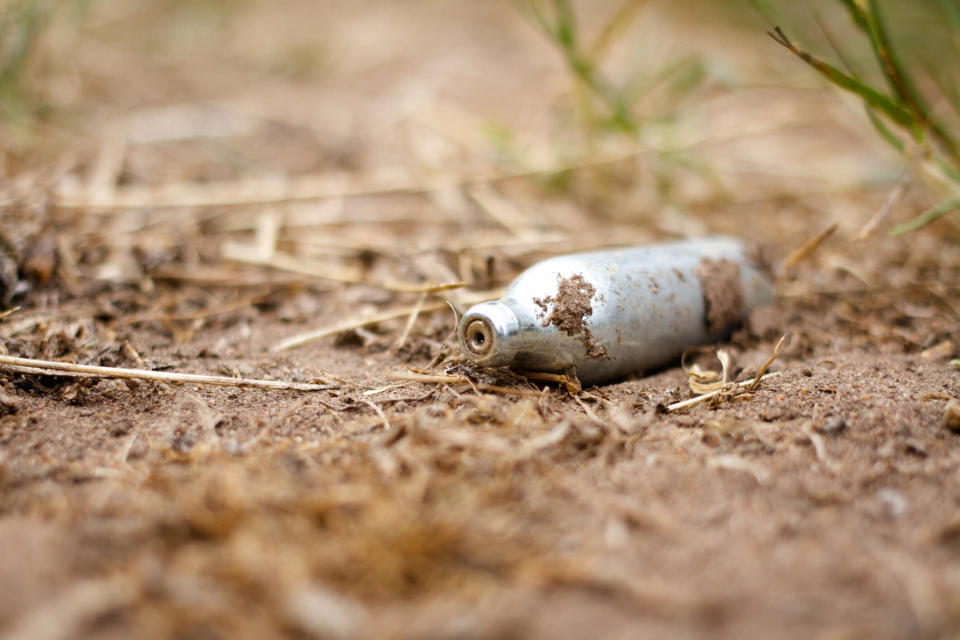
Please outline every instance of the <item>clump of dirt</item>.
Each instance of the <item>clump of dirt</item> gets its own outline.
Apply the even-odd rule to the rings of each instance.
[[[595,287],[580,275],[576,274],[568,278],[559,279],[557,295],[544,298],[535,298],[534,301],[546,314],[548,305],[552,303],[553,308],[543,321],[543,326],[554,325],[569,336],[578,337],[586,349],[588,358],[610,358],[607,348],[595,338],[584,320],[593,313],[591,299],[595,293]]]
[[[696,272],[703,294],[705,320],[709,331],[716,335],[724,334],[741,323],[743,316],[743,296],[739,264],[728,259],[714,260],[703,258]]]

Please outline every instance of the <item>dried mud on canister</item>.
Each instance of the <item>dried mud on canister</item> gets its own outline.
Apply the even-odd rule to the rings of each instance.
[[[530,267],[515,280],[501,299],[476,305],[465,314],[458,329],[462,353],[480,366],[504,366],[548,372],[574,372],[585,385],[609,382],[628,373],[654,369],[673,362],[685,349],[723,339],[740,325],[750,310],[773,300],[773,286],[769,272],[754,262],[741,240],[719,237],[658,245],[554,257]]]

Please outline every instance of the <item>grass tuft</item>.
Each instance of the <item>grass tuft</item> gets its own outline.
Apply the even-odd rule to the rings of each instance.
[[[949,77],[933,72],[933,68],[917,55],[921,48],[921,43],[901,37],[895,41],[889,25],[901,26],[902,21],[889,21],[887,13],[894,7],[879,0],[837,0],[854,29],[864,37],[869,44],[873,65],[883,79],[883,84],[863,78],[853,70],[839,49],[834,47],[844,69],[839,68],[798,45],[778,26],[769,33],[775,41],[814,69],[835,86],[860,98],[874,127],[880,136],[899,152],[908,156],[919,148],[921,157],[926,159],[927,171],[945,175],[952,184],[953,193],[943,202],[905,223],[893,227],[889,233],[896,235],[920,228],[960,207],[960,145],[956,123],[960,117],[960,103]],[[948,0],[929,0],[917,3],[937,21],[951,31],[951,42],[960,41],[960,10]],[[954,47],[938,50],[939,66],[953,67],[960,56],[960,51]],[[753,4],[769,15],[769,3],[755,0]],[[818,21],[825,36],[833,43],[822,22]],[[945,112],[943,104],[950,105]]]

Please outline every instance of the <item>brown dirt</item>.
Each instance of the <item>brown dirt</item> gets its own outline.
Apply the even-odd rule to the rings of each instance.
[[[19,310],[0,316],[0,350],[16,355],[106,365],[338,384],[314,394],[91,379],[0,370],[0,632],[9,638],[231,637],[404,638],[949,638],[960,634],[960,438],[945,411],[960,395],[957,231],[950,219],[908,237],[856,239],[901,174],[856,111],[801,73],[796,83],[761,30],[720,29],[701,3],[677,19],[675,3],[645,3],[643,19],[609,60],[612,75],[645,56],[695,44],[710,49],[710,63],[743,74],[742,90],[711,82],[667,111],[682,113],[661,132],[656,92],[639,103],[653,139],[673,139],[698,162],[667,165],[670,157],[599,135],[584,142],[556,53],[498,3],[382,2],[197,3],[99,2],[89,23],[61,27],[45,45],[51,62],[36,74],[61,117],[18,132],[5,120],[0,168],[0,270]],[[381,284],[467,281],[471,292],[494,291],[546,255],[709,233],[745,235],[786,255],[835,221],[841,226],[817,253],[777,279],[777,299],[725,342],[736,380],[751,379],[785,332],[790,336],[772,369],[782,372],[749,394],[668,414],[663,407],[691,396],[680,366],[580,393],[535,383],[505,371],[476,371],[456,358],[450,309],[421,313],[401,344],[408,316],[375,323],[281,352],[271,348],[290,335],[417,303],[419,297]],[[471,384],[409,382],[389,375],[409,367],[470,377]],[[931,202],[917,187],[892,218],[913,215]],[[564,170],[529,176],[544,157]],[[476,192],[477,175],[509,175]],[[620,161],[592,162],[610,144]],[[274,267],[228,260],[231,250]],[[467,300],[454,290],[443,295],[462,311]],[[597,2],[586,23],[617,4]]]
[[[577,274],[567,278],[559,278],[557,295],[544,298],[535,298],[533,302],[540,307],[546,316],[543,320],[543,327],[553,325],[569,336],[578,338],[584,346],[587,358],[609,358],[607,348],[595,338],[585,320],[593,313],[591,300],[596,292],[595,287],[581,275]]]
[[[704,259],[699,264],[696,274],[702,290],[706,325],[711,335],[721,336],[726,334],[741,323],[744,317],[743,296],[739,265],[735,262],[727,259],[716,260]]]

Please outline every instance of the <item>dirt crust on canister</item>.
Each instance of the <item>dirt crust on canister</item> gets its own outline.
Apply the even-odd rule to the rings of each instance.
[[[559,279],[557,294],[543,298],[534,298],[534,303],[538,305],[546,316],[543,320],[543,326],[553,325],[568,335],[579,339],[586,349],[588,358],[610,358],[607,347],[594,337],[586,322],[586,318],[593,314],[591,299],[596,291],[595,287],[581,275],[577,274],[567,278]],[[547,315],[550,304],[554,305]]]
[[[710,333],[716,335],[723,334],[740,325],[744,314],[744,302],[739,263],[728,259],[713,260],[705,258],[700,261],[696,274],[700,283],[703,297],[705,322]]]

